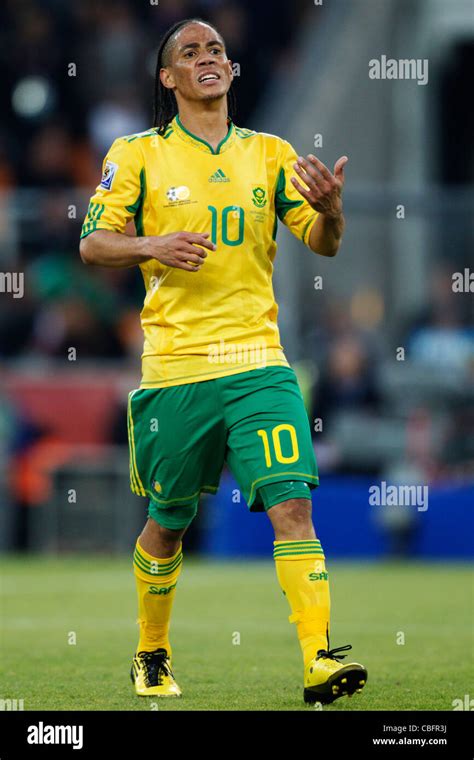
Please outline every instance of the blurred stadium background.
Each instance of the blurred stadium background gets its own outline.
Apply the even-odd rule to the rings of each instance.
[[[317,525],[333,556],[382,557],[390,554],[458,558],[470,557],[474,469],[474,359],[473,294],[453,292],[452,275],[472,265],[474,234],[474,111],[471,86],[474,57],[474,10],[471,0],[335,0],[318,5],[308,1],[262,3],[176,0],[63,3],[59,0],[10,0],[1,8],[2,111],[5,115],[0,130],[0,231],[2,272],[24,272],[24,298],[0,294],[1,412],[0,485],[2,550],[121,552],[130,548],[145,515],[145,501],[129,494],[124,405],[127,391],[138,386],[142,339],[138,315],[143,296],[139,270],[111,271],[85,268],[78,256],[78,237],[90,194],[98,182],[102,158],[115,137],[149,127],[155,53],[160,35],[175,20],[199,14],[219,27],[241,74],[235,78],[239,125],[282,135],[304,153],[315,151],[331,168],[339,155],[350,155],[345,196],[347,230],[341,254],[333,261],[312,256],[282,227],[275,276],[283,345],[301,380],[321,471],[322,486],[314,497]],[[188,549],[223,556],[268,554],[270,531],[265,516],[248,515],[225,472],[219,496],[206,499],[188,537]],[[368,486],[380,482],[429,485],[429,510],[369,506]],[[429,84],[369,79],[368,60],[380,57],[429,59]]]
[[[386,662],[395,655],[366,636],[353,590],[352,563],[358,563],[377,601],[368,619],[374,626],[405,603],[405,620],[418,621],[424,644],[428,630],[446,637],[432,640],[432,666],[440,666],[440,646],[466,635],[467,563],[472,559],[474,526],[474,352],[473,293],[453,291],[453,274],[473,266],[474,220],[474,112],[472,89],[474,54],[474,8],[472,0],[335,0],[262,3],[179,0],[80,0],[5,0],[0,11],[2,124],[0,128],[0,270],[25,274],[23,298],[0,292],[0,550],[8,577],[2,616],[18,616],[8,630],[18,666],[11,683],[30,689],[22,658],[29,637],[16,639],[16,631],[35,629],[35,641],[49,657],[43,665],[44,685],[61,659],[48,634],[59,608],[74,613],[64,588],[76,590],[76,609],[97,633],[96,616],[107,618],[101,588],[113,589],[116,630],[122,659],[133,640],[134,593],[129,555],[146,517],[146,501],[129,493],[125,406],[128,391],[139,385],[142,342],[139,315],[144,292],[139,271],[85,268],[78,254],[79,231],[107,149],[117,136],[146,129],[150,126],[155,55],[160,34],[177,20],[197,14],[217,25],[241,74],[235,78],[239,125],[281,135],[304,154],[314,151],[331,169],[339,155],[349,155],[345,196],[347,230],[341,252],[334,261],[313,256],[281,227],[275,276],[282,344],[301,381],[320,469],[321,486],[314,494],[315,525],[333,567],[343,560],[335,590],[353,637]],[[230,474],[224,471],[218,496],[203,498],[199,514],[186,536],[186,555],[220,560],[266,558],[268,566],[251,577],[270,583],[272,533],[266,515],[249,515]],[[373,80],[368,75],[369,60],[381,57],[429,59],[429,82]],[[429,509],[369,505],[369,486],[382,483],[429,486]],[[202,567],[177,605],[178,622],[202,613],[192,607],[195,588],[211,589],[213,581]],[[256,592],[255,604],[264,604],[265,592],[249,580],[243,563],[234,587]],[[221,610],[238,599],[222,581]],[[448,561],[461,572],[448,577],[431,563]],[[281,622],[280,643],[293,636],[281,605]],[[194,639],[205,647],[215,633],[198,629]],[[62,706],[61,699],[47,701],[43,690],[36,705]],[[427,705],[412,694],[400,707]],[[84,670],[76,671],[83,682],[82,700],[90,684]],[[414,560],[414,575],[407,575],[400,561]],[[123,631],[123,595],[130,627]],[[30,594],[15,601],[16,588]],[[373,559],[381,574],[366,568]],[[54,597],[41,596],[47,585]]]
[[[336,646],[350,641],[372,676],[361,702],[339,700],[335,709],[452,709],[453,697],[465,704],[473,632],[469,621],[474,527],[474,352],[473,293],[453,291],[453,274],[474,267],[474,111],[472,93],[474,54],[474,8],[472,0],[304,0],[265,3],[176,0],[80,0],[5,0],[0,11],[1,104],[0,149],[0,333],[0,642],[10,681],[1,687],[0,697],[25,698],[25,708],[146,709],[133,698],[126,672],[136,639],[134,586],[130,553],[146,517],[146,501],[129,493],[125,406],[128,392],[140,383],[142,279],[138,270],[110,271],[84,267],[79,258],[79,232],[89,199],[99,180],[102,158],[115,138],[150,126],[155,53],[162,31],[179,19],[198,14],[218,26],[241,73],[235,80],[238,109],[236,124],[281,135],[304,154],[314,151],[331,169],[339,155],[349,155],[345,196],[347,229],[341,253],[332,261],[313,256],[280,225],[275,281],[283,346],[301,381],[320,469],[321,486],[313,495],[315,523],[331,567]],[[172,626],[178,666],[192,699],[179,708],[301,709],[298,647],[273,573],[271,525],[264,514],[249,515],[230,474],[224,471],[219,495],[205,498],[185,540],[186,562]],[[429,82],[369,79],[369,60],[379,57],[429,59]],[[370,505],[369,487],[382,483],[429,486],[428,508]],[[23,298],[8,292],[8,273],[24,273]],[[229,647],[231,632],[238,630],[248,647]],[[399,631],[406,632],[411,648],[394,646]],[[84,646],[63,648],[71,630]],[[288,682],[280,676],[289,651]],[[212,572],[210,562],[220,563],[221,573]]]

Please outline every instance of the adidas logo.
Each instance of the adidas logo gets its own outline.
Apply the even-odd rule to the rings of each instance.
[[[222,169],[219,169],[211,175],[208,180],[210,182],[230,182],[230,180],[225,174]]]

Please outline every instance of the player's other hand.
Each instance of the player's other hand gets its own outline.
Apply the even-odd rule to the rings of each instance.
[[[296,178],[292,177],[291,181],[300,194],[306,199],[312,208],[330,218],[338,218],[342,213],[342,192],[344,184],[344,168],[349,159],[345,156],[339,158],[335,165],[333,173],[318,159],[310,153],[306,159],[300,156],[294,166],[296,172],[307,187],[303,187]]]
[[[192,233],[183,231],[162,236],[151,236],[147,238],[147,242],[150,257],[158,260],[163,265],[194,272],[199,270],[202,266],[207,255],[205,248],[212,251],[216,250],[216,246],[209,239],[209,233]]]

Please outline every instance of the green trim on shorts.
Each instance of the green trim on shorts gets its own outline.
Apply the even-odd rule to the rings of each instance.
[[[198,499],[192,504],[182,504],[171,507],[161,507],[150,500],[148,511],[148,516],[160,525],[171,530],[182,530],[188,527],[196,515],[198,508]]]
[[[266,512],[272,507],[291,499],[301,498],[311,500],[311,490],[309,486],[301,481],[281,481],[268,484],[259,488],[259,495]]]
[[[175,498],[166,500],[164,499],[160,499],[156,494],[152,492],[147,490],[146,492],[150,499],[155,502],[159,505],[172,504],[177,502],[180,504],[184,502],[188,502],[194,500],[194,499],[198,500],[201,492],[204,492],[213,494],[217,492],[218,487],[210,486],[202,486],[200,489],[190,496],[180,497]]]
[[[319,485],[319,477],[309,474],[298,472],[291,472],[285,472],[272,475],[264,476],[252,482],[249,499],[249,503],[252,503],[255,497],[255,491],[260,490],[261,486],[257,486],[257,484],[264,480],[269,480],[272,482],[266,485],[287,481],[289,476],[295,478],[301,481],[310,481],[313,488]]]

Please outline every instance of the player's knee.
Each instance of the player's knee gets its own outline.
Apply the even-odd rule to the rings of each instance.
[[[303,518],[305,516],[310,515],[312,510],[312,506],[311,499],[303,497],[298,498],[292,498],[287,500],[283,503],[288,511],[289,513],[293,514],[299,518]]]
[[[284,518],[286,523],[292,523],[296,525],[302,525],[311,522],[312,506],[311,500],[304,498],[294,498],[284,501],[272,508],[274,510],[273,515],[277,512]]]
[[[311,501],[304,499],[290,499],[273,507],[267,512],[274,529],[276,540],[305,540],[316,537],[311,514]]]
[[[287,540],[305,538],[309,535],[314,535],[314,529],[312,521],[312,506],[310,490],[307,484],[297,484],[297,491],[292,483],[287,484],[283,483],[276,489],[262,494],[262,498],[278,539],[283,536]]]
[[[183,528],[176,528],[172,529],[164,526],[160,524],[155,520],[154,520],[157,531],[162,542],[172,544],[180,541],[186,530],[187,526]]]

